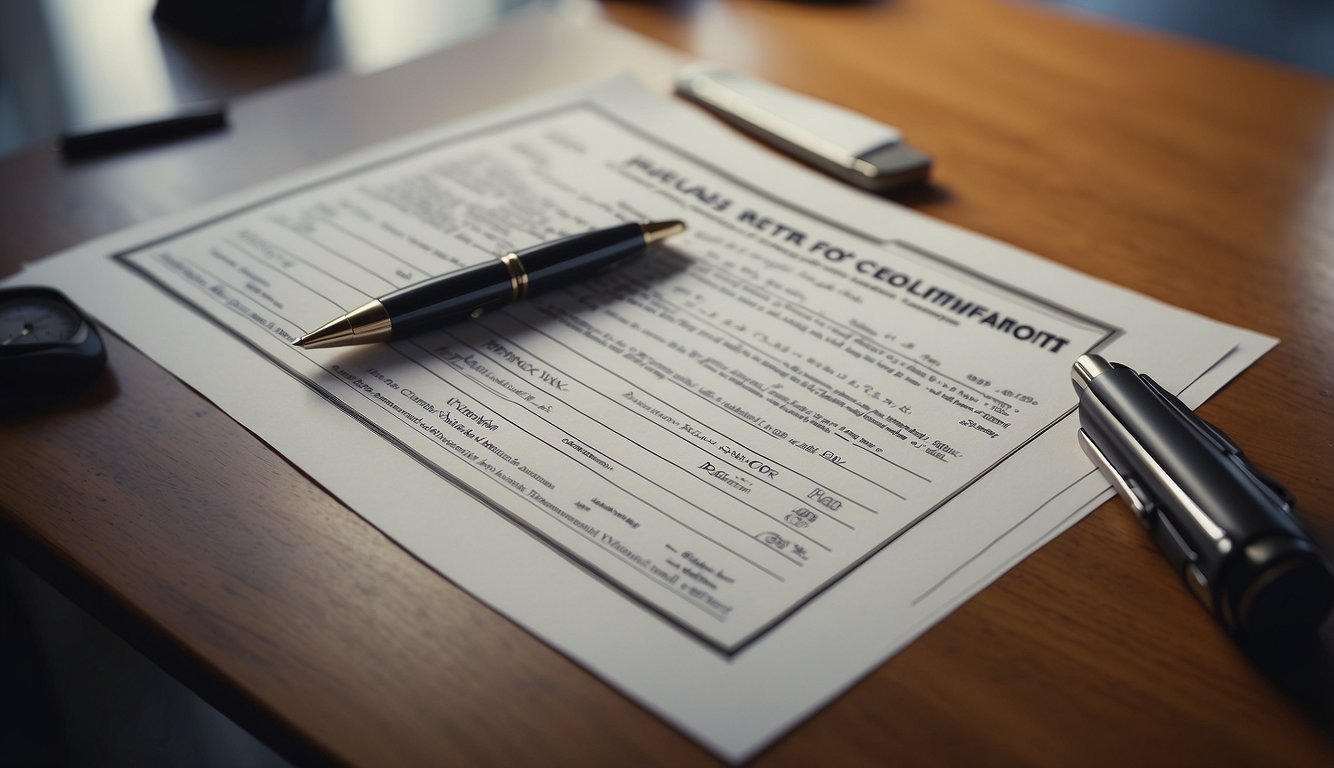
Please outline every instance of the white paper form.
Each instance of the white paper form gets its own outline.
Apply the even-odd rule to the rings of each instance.
[[[1069,364],[1094,347],[1147,370],[1178,391],[1211,369],[1220,384],[1268,348],[1269,340],[1165,307],[843,188],[759,153],[707,119],[620,82],[538,100],[362,153],[184,216],[91,244],[26,272],[23,280],[57,285],[268,441],[402,545],[730,758],[744,757],[904,643],[1077,514],[1105,488],[1074,445]],[[466,324],[374,348],[302,351],[290,340],[378,294],[545,239],[623,221],[666,218],[686,220],[689,231],[595,281],[542,296]],[[1182,346],[1159,347],[1167,332]]]

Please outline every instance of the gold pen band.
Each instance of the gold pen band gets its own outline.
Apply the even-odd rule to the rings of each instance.
[[[529,280],[529,276],[517,254],[510,252],[500,258],[501,263],[505,266],[509,274],[512,294],[511,300],[518,300],[526,297]]]

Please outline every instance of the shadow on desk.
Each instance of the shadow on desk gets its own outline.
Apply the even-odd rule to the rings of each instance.
[[[1318,635],[1278,647],[1249,649],[1247,654],[1258,669],[1292,701],[1302,713],[1306,716],[1334,743],[1334,621],[1326,621]]]
[[[52,768],[170,766],[284,768],[289,764],[169,676],[11,557],[0,554],[0,746],[0,764]]]

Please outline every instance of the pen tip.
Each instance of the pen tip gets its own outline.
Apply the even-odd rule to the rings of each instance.
[[[667,221],[647,222],[641,224],[644,238],[644,244],[647,246],[671,236],[685,231],[686,227],[684,222],[677,220],[665,220]]]

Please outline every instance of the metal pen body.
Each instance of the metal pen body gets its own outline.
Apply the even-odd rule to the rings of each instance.
[[[1330,598],[1329,574],[1324,560],[1293,513],[1290,499],[1283,487],[1259,474],[1225,435],[1202,420],[1145,375],[1087,354],[1075,365],[1075,384],[1080,397],[1081,444],[1135,511],[1187,586],[1230,630],[1243,634],[1276,624],[1318,622],[1328,610]]]

